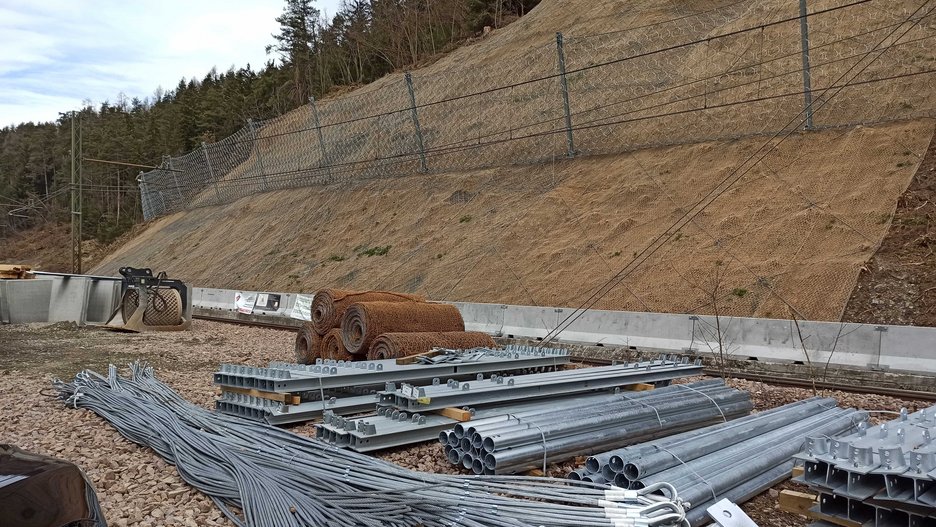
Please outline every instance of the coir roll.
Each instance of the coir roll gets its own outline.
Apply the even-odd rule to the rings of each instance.
[[[464,322],[457,308],[448,304],[421,303],[415,302],[362,302],[353,304],[348,307],[342,320],[341,329],[343,343],[348,351],[353,354],[366,354],[374,339],[385,333],[398,332],[433,332],[464,331]]]
[[[466,349],[478,347],[495,348],[496,344],[489,334],[481,332],[429,332],[407,333],[386,333],[377,337],[370,346],[367,356],[367,360],[378,360],[404,357],[427,352],[434,348],[461,349]]]
[[[340,327],[345,312],[350,305],[357,302],[422,302],[426,300],[424,296],[384,291],[357,291],[333,289],[323,289],[315,293],[311,307],[312,326],[319,335],[326,335],[331,329]]]
[[[326,360],[347,361],[354,360],[354,356],[347,351],[343,343],[341,336],[341,330],[338,328],[330,330],[323,338],[322,349],[322,358]]]

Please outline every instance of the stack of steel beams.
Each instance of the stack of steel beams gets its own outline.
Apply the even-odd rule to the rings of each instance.
[[[276,424],[300,422],[319,417],[326,411],[343,416],[373,410],[379,400],[377,391],[397,390],[394,382],[407,381],[439,384],[466,380],[481,381],[485,374],[504,373],[530,374],[553,371],[570,361],[568,350],[519,346],[511,346],[502,350],[477,349],[460,351],[451,350],[415,364],[402,365],[393,360],[349,362],[339,361],[320,361],[313,365],[272,362],[267,368],[227,364],[223,364],[213,376],[214,383],[222,388],[222,393],[216,404],[216,409],[221,412]]]
[[[664,481],[673,485],[692,506],[686,517],[693,526],[701,525],[706,520],[705,509],[723,497],[739,504],[790,476],[793,465],[792,456],[801,449],[807,437],[814,435],[833,436],[855,428],[866,421],[867,414],[856,410],[836,408],[834,400],[815,398],[792,404],[731,422],[689,432],[594,456],[586,461],[585,469],[572,472],[569,478],[612,482],[618,486],[633,489],[641,489]]]
[[[797,480],[806,484],[818,493],[817,513],[867,525],[882,526],[919,526],[936,524],[936,441],[936,406],[913,413],[902,410],[898,419],[869,428],[862,422],[857,431],[846,436],[834,438],[819,434],[808,437],[804,451],[795,457],[804,461],[804,472]]]
[[[689,364],[688,359],[676,360],[664,357],[658,360],[592,368],[585,368],[512,377],[494,376],[482,382],[463,382],[453,381],[425,386],[404,385],[398,390],[381,392],[379,404],[408,412],[422,412],[450,407],[458,407],[546,397],[564,394],[577,393],[631,384],[646,383],[666,384],[673,379],[701,374],[702,370],[701,361]]]
[[[478,474],[509,474],[544,466],[548,462],[558,462],[574,457],[603,451],[616,446],[628,444],[732,419],[748,414],[752,408],[749,393],[729,388],[720,379],[639,392],[622,393],[614,400],[596,404],[592,401],[555,399],[547,405],[521,412],[509,412],[499,416],[462,423],[440,436],[448,459],[453,464],[460,464]]]

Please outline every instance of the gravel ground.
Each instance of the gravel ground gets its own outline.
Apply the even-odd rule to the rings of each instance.
[[[293,352],[293,332],[198,321],[190,332],[132,335],[79,327],[69,324],[0,326],[0,442],[11,443],[25,450],[62,458],[78,464],[92,479],[109,523],[118,526],[232,526],[205,496],[187,486],[173,469],[149,450],[128,442],[89,411],[67,409],[51,396],[50,382],[54,377],[69,378],[84,367],[105,373],[108,363],[124,365],[138,358],[152,363],[160,377],[192,402],[211,408],[217,391],[211,384],[211,374],[221,361],[262,366],[271,360],[290,360]],[[380,458],[411,468],[442,473],[462,472],[444,461],[440,445],[432,442],[377,453]],[[776,509],[776,492],[795,485],[787,481],[742,506],[761,527],[805,525],[806,519]],[[730,380],[732,386],[750,391],[758,411],[811,396],[812,390],[775,386],[744,380]],[[893,412],[903,407],[914,410],[927,405],[883,396],[837,392],[819,392],[836,398],[841,405]],[[575,459],[549,467],[548,475],[562,477],[577,466]],[[312,435],[311,425],[293,427],[296,433]]]

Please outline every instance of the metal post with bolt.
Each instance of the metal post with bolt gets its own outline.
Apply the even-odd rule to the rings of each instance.
[[[177,172],[173,167],[172,161],[172,157],[168,155],[163,156],[163,161],[166,165],[171,173],[173,177],[174,184],[177,190],[177,192],[180,202],[184,199],[181,191],[181,187],[180,183],[178,179]]]
[[[213,171],[207,149],[207,145],[204,141],[201,144],[207,168],[209,173],[209,177],[214,187],[218,204],[222,203],[221,195],[219,189],[218,183]]]
[[[810,58],[809,53],[809,39],[807,9],[807,0],[799,0],[802,56],[803,74],[805,124],[804,128],[808,130],[813,128],[813,114],[811,84]]]
[[[313,125],[316,131],[321,153],[319,168],[323,169],[324,175],[329,176],[330,174],[330,165],[321,127],[315,98],[311,96],[309,100],[313,121]]]
[[[570,107],[568,85],[567,81],[564,51],[564,42],[562,32],[556,32],[558,64],[561,92],[563,100],[564,115],[567,141],[567,156],[570,158],[574,157],[575,153]]]
[[[70,151],[71,177],[70,185],[71,195],[71,272],[75,274],[82,274],[82,251],[81,247],[82,235],[82,145],[80,120],[76,127],[77,113],[73,112],[71,118],[71,147]]]
[[[265,170],[260,147],[260,142],[259,131],[255,123],[252,119],[248,119],[247,122],[255,147],[257,162],[256,164],[258,175],[261,181],[261,190],[266,191],[268,188],[268,183],[266,179]]]
[[[144,220],[148,220],[154,217],[150,203],[148,189],[146,184],[144,172],[140,171],[137,178],[139,184],[141,195],[141,207],[143,211]]]
[[[424,144],[424,142],[418,115],[414,88],[411,73],[407,72],[405,75],[405,80],[411,105],[411,112],[412,120],[414,125],[418,151],[420,159],[420,172],[428,172]]]

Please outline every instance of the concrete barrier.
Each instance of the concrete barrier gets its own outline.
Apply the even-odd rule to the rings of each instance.
[[[735,317],[716,317],[698,315],[590,310],[576,315],[573,308],[561,308],[458,302],[452,302],[462,314],[468,330],[483,331],[496,336],[542,339],[572,315],[555,341],[602,346],[628,346],[704,354],[714,354],[719,348],[719,335],[725,355],[738,359],[778,362],[796,362],[916,372],[936,373],[936,328],[845,323]],[[233,290],[196,288],[195,301],[196,313],[229,313],[232,320],[283,323],[298,326],[300,321],[290,318],[289,302],[295,302],[295,294],[280,293],[283,308],[269,311],[256,311],[250,317],[235,312]]]
[[[103,324],[116,308],[120,298],[120,278],[47,274],[38,276],[34,279],[0,281],[0,323],[58,322],[67,321],[83,325],[88,323]]]

